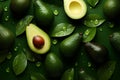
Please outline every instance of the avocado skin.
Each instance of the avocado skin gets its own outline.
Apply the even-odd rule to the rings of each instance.
[[[4,25],[0,25],[0,43],[1,47],[0,45],[0,50],[5,50],[10,48],[13,44],[15,40],[15,35],[12,33],[14,32],[12,32],[8,29],[3,26]]]
[[[2,16],[3,12],[3,8],[0,4],[0,19]]]
[[[115,32],[111,34],[109,38],[111,44],[114,48],[116,50],[119,52],[120,52],[120,32]]]
[[[113,20],[111,19],[116,20],[117,20],[119,16],[120,12],[120,0],[106,0],[103,6],[103,11],[105,15],[106,16],[110,19]]]
[[[63,71],[63,63],[62,62],[57,55],[54,54],[56,53],[50,52],[52,53],[48,53],[45,59],[45,67],[47,72],[50,77],[59,77]]]
[[[61,80],[74,80],[74,68],[70,68],[66,70],[63,74],[61,78]]]
[[[54,16],[52,11],[45,3],[40,0],[35,0],[34,3],[34,13],[35,19],[38,25],[42,26],[46,26],[44,27],[51,25],[52,21],[54,20]]]
[[[16,0],[11,0],[10,5],[10,7],[15,16],[18,16],[16,17],[20,16],[20,17],[24,15],[27,11],[30,6],[30,1],[32,0],[20,0],[22,1]]]
[[[73,57],[77,51],[77,50],[79,47],[82,40],[82,35],[78,33],[76,33],[72,35],[63,40],[60,44],[60,51],[62,54],[64,56],[70,58],[68,57]]]
[[[102,64],[103,63],[107,60],[108,56],[108,51],[106,47],[97,43],[91,42],[87,42],[89,43],[85,43],[85,50],[90,56],[93,61],[98,64]]]

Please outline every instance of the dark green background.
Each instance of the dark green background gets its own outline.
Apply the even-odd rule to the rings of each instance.
[[[12,48],[10,52],[12,53],[12,58],[10,60],[6,59],[1,65],[0,63],[0,80],[30,80],[30,73],[35,72],[39,72],[45,74],[46,74],[44,69],[44,65],[43,64],[44,60],[40,61],[41,62],[42,62],[41,66],[39,67],[40,68],[36,67],[35,62],[33,63],[28,61],[28,64],[26,70],[21,74],[22,75],[16,76],[15,75],[12,68],[12,63],[14,58],[19,51],[19,50],[22,50],[22,48],[28,48],[26,40],[25,32],[24,34],[16,38],[15,44],[13,48]],[[120,30],[119,29],[119,22],[115,24],[114,28],[110,28],[108,24],[108,20],[106,20],[106,22],[102,24],[102,25],[97,28],[97,33],[95,37],[94,41],[104,45],[105,46],[106,46],[109,51],[109,60],[115,60],[117,62],[116,66],[115,71],[110,80],[120,80],[120,63],[119,59],[120,55],[115,51],[113,49],[109,41],[109,36],[112,32]],[[59,23],[63,22],[67,22],[73,24],[75,26],[76,26],[75,32],[84,32],[87,28],[87,27],[83,25],[82,20],[72,20],[66,16],[66,15],[63,8],[63,0],[42,0],[45,2],[50,6],[53,11],[56,10],[58,10],[59,13],[55,18],[52,25],[50,26],[48,26],[47,30],[48,32],[46,33],[50,34],[51,29],[52,31],[53,26]],[[93,64],[91,67],[88,66],[88,62],[90,62],[90,60],[88,56],[84,51],[82,48],[83,48],[83,45],[79,45],[81,46],[81,50],[80,48],[77,54],[79,55],[74,59],[70,61],[72,62],[64,61],[65,70],[66,69],[70,67],[74,67],[74,64],[77,62],[79,66],[78,67],[84,68],[89,74],[93,74],[94,77],[94,75],[95,69],[92,68],[94,68]],[[4,11],[2,18],[0,20],[0,24],[2,24],[6,27],[8,28],[15,33],[16,24],[17,24],[20,19],[15,18],[9,8],[9,4],[10,0],[5,0],[7,1],[0,2],[0,5],[3,5],[3,7],[8,7],[8,11]],[[90,7],[86,1],[86,3],[88,8],[87,15],[91,13],[95,13],[100,15],[106,19],[106,18],[103,13],[102,7],[105,0],[100,0],[99,4],[94,8],[90,8]],[[59,48],[59,42],[65,38],[51,38],[51,41],[55,39],[59,41],[58,42],[56,45],[52,44],[51,49],[50,51],[55,52],[59,57],[63,57],[61,56],[60,56],[58,48]],[[27,14],[33,14],[33,10],[32,3],[31,1],[31,6]],[[14,51],[14,48],[17,46],[18,46],[18,50],[18,51]],[[5,21],[6,16],[9,16],[9,20],[7,21]],[[6,70],[9,66],[10,70],[10,72],[6,72]],[[42,55],[41,57],[46,57]],[[60,79],[56,79],[54,80],[58,80]],[[21,44],[19,47],[18,45]],[[60,58],[63,60],[65,59]],[[102,31],[99,30],[102,29]],[[83,55],[80,54],[83,53]],[[51,78],[47,79],[50,80],[50,79]],[[32,1],[34,0],[30,0]],[[52,78],[51,80],[53,80]]]

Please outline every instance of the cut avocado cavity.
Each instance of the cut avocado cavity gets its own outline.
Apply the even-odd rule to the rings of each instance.
[[[64,9],[67,15],[72,19],[80,19],[84,17],[87,11],[87,7],[84,1],[82,0],[64,0]]]
[[[33,24],[29,24],[26,28],[26,34],[28,45],[32,51],[38,54],[44,54],[48,52],[50,48],[51,44],[50,38],[47,33],[43,31],[43,30],[39,28],[35,25]]]

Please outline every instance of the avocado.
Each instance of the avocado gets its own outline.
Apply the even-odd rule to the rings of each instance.
[[[56,54],[52,52],[48,53],[45,59],[45,67],[47,72],[50,77],[59,77],[63,71],[63,63],[62,62]]]
[[[74,56],[76,52],[80,45],[82,39],[82,35],[79,33],[75,33],[70,36],[64,39],[60,44],[60,51],[62,55],[69,58]]]
[[[101,64],[107,60],[108,56],[108,51],[106,47],[100,44],[93,42],[87,42],[89,43],[85,43],[85,50],[90,56],[93,61],[98,64]]]
[[[74,68],[70,68],[66,70],[63,74],[61,78],[61,80],[74,80]]]
[[[15,15],[18,17],[19,15],[20,17],[25,14],[30,6],[30,1],[32,0],[11,0],[10,4],[10,8],[11,10],[14,14]]]
[[[46,27],[50,25],[51,25],[52,21],[53,21],[54,17],[52,10],[48,7],[46,3],[42,2],[42,0],[34,0],[34,13],[35,19],[37,23],[37,24],[44,27],[45,26]]]
[[[119,52],[120,52],[120,32],[114,32],[110,35],[109,39],[111,44],[114,48],[116,50]]]
[[[110,19],[113,20],[118,19],[120,12],[120,0],[106,0],[103,6],[103,11],[105,15],[106,16]]]
[[[51,46],[51,41],[49,35],[41,29],[39,28],[34,24],[29,24],[26,28],[26,33],[27,41],[29,46],[32,51],[38,54],[44,54],[48,52]]]
[[[15,40],[15,36],[14,33],[4,26],[0,24],[0,43],[1,47],[0,45],[0,51],[10,49],[13,44]]]
[[[87,7],[85,2],[83,1],[85,0],[64,0],[64,9],[67,15],[72,19],[81,19],[82,18],[86,15],[87,11]]]

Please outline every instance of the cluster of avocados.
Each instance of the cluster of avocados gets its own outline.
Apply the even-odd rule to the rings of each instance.
[[[68,67],[66,71],[64,68],[65,67],[62,61],[63,60],[66,59],[71,60],[77,56],[78,55],[77,53],[81,47],[81,46],[84,47],[85,52],[88,53],[88,54],[93,62],[100,65],[105,63],[108,59],[109,52],[107,48],[105,46],[95,42],[83,42],[83,34],[76,32],[61,39],[59,40],[62,40],[59,44],[58,50],[60,54],[60,56],[56,56],[59,55],[55,53],[50,50],[52,45],[51,42],[51,36],[45,30],[49,28],[47,27],[51,25],[55,18],[53,11],[50,9],[48,5],[41,0],[11,0],[10,3],[10,9],[12,13],[12,15],[18,19],[20,19],[24,17],[30,9],[30,6],[34,7],[33,8],[34,21],[25,27],[26,37],[27,45],[34,54],[35,52],[35,55],[45,55],[44,64],[44,68],[46,72],[48,77],[55,79],[60,77],[61,80],[74,80],[75,69],[73,67],[68,69]],[[87,6],[84,0],[63,0],[63,5],[65,14],[71,19],[76,21],[82,19],[87,13]],[[14,33],[3,25],[0,25],[0,46],[0,54],[6,53],[10,51],[8,50],[14,45],[16,38],[15,40],[16,37]],[[106,17],[111,20],[116,20],[120,13],[120,1],[118,0],[106,0],[104,5],[103,8],[103,12]],[[114,33],[110,35],[109,39],[112,46],[119,52],[120,52],[120,32],[114,32]],[[3,7],[2,9],[0,5],[0,18],[3,13]],[[42,78],[40,77],[38,77],[42,80],[48,80],[42,76]],[[30,79],[33,80],[39,80],[37,79]],[[89,80],[85,78],[84,78],[84,80]],[[89,79],[92,80],[97,80],[95,79]],[[62,57],[62,59],[61,58],[59,57]]]

